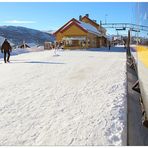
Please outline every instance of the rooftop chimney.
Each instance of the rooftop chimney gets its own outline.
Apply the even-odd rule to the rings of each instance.
[[[84,15],[89,18],[89,14]]]
[[[98,21],[94,20],[92,20],[96,23]]]
[[[82,21],[82,15],[79,16],[79,21]]]

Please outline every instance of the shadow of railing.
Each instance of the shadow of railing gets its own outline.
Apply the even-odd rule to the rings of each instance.
[[[110,49],[108,48],[94,48],[86,49],[86,51],[90,51],[101,52],[126,52],[126,49],[123,47],[111,47]]]

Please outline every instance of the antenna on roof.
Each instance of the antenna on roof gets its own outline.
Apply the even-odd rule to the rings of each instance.
[[[101,30],[102,23],[101,19],[100,21],[100,25],[99,27]]]
[[[100,21],[100,26],[102,26],[102,21]]]

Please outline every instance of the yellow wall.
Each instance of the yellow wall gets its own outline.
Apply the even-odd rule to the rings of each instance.
[[[144,65],[148,68],[148,47],[142,46],[137,46],[138,58],[142,61]]]
[[[59,42],[63,40],[61,39],[65,36],[87,36],[87,32],[85,32],[75,25],[72,25],[71,27],[66,30],[62,33],[58,32],[56,35],[56,40]]]
[[[90,43],[89,47],[92,48],[96,48],[97,46],[97,36],[93,34],[89,33],[88,32],[88,36],[87,36],[90,42]]]
[[[59,32],[58,32],[55,37],[56,37],[56,41],[61,42],[63,37],[63,35]]]
[[[63,32],[63,35],[66,36],[72,35],[73,36],[82,36],[85,35],[83,36],[87,35],[87,32],[85,32],[75,25],[72,25],[71,27]]]

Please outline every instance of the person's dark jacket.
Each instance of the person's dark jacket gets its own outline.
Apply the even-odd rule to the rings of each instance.
[[[1,49],[2,53],[3,51],[8,52],[12,50],[12,48],[8,41],[5,40],[3,44],[2,45]]]

